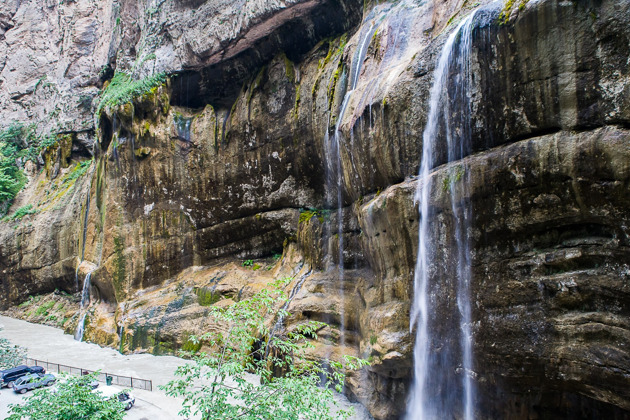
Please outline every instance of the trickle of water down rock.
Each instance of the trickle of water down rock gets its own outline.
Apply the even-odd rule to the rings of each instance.
[[[89,272],[86,276],[84,280],[83,287],[81,295],[80,308],[80,312],[81,314],[77,326],[74,337],[78,341],[82,341],[84,333],[85,327],[85,321],[87,313],[86,309],[90,302],[90,284],[92,272]]]
[[[343,301],[344,291],[344,247],[343,232],[344,172],[341,151],[343,136],[341,132],[341,125],[349,103],[356,88],[363,63],[367,53],[367,49],[376,29],[376,25],[371,25],[360,38],[356,54],[352,62],[348,89],[344,96],[335,125],[332,138],[326,133],[324,141],[327,173],[326,181],[327,203],[330,207],[336,200],[337,206],[336,210],[338,251],[338,263],[337,267],[338,273],[338,288]],[[340,331],[340,345],[345,342],[345,311],[342,305],[339,309],[340,317],[339,327]],[[330,261],[334,260],[330,254]],[[329,229],[331,234],[333,229]],[[336,191],[336,197],[333,196]]]
[[[305,322],[325,322],[308,356],[324,364],[347,355],[369,359],[371,366],[348,376],[344,392],[367,408],[375,420],[434,419],[628,418],[630,407],[630,245],[630,2],[626,0],[577,1],[531,0],[465,2],[461,0],[301,0],[140,2],[125,0],[55,2],[7,0],[0,4],[0,132],[18,123],[56,141],[21,170],[30,180],[14,201],[0,227],[0,309],[13,316],[55,325],[86,341],[130,352],[173,354],[188,344],[189,335],[206,333],[209,306],[241,301],[274,280],[292,277],[282,317],[269,314],[268,325],[283,335]],[[133,94],[125,104],[98,107],[121,71],[132,76]],[[166,82],[145,91],[137,86],[150,86],[161,72]],[[53,300],[60,302],[44,315],[37,309]]]
[[[471,222],[471,207],[462,202],[467,183],[465,166],[458,167],[451,175],[447,184],[441,186],[433,185],[430,172],[436,165],[436,154],[442,145],[437,142],[446,142],[447,158],[449,162],[458,160],[470,153],[470,58],[475,11],[461,22],[446,41],[434,72],[434,79],[430,98],[428,119],[423,135],[422,159],[416,196],[420,214],[418,253],[414,278],[414,300],[411,315],[411,328],[416,328],[416,342],[414,352],[414,382],[407,416],[408,420],[425,419],[456,418],[472,419],[474,412],[474,387],[471,379],[473,354],[470,323],[471,319],[470,286],[471,279],[470,260],[471,247],[468,236]],[[448,189],[454,218],[452,222],[457,247],[456,262],[440,261],[439,240],[430,225],[438,222],[429,205],[431,189],[437,187]],[[434,307],[436,298],[435,290],[439,288],[446,277],[437,275],[437,265],[449,265],[450,276],[454,276],[457,305],[451,309],[458,311],[451,316],[459,318],[459,329],[450,330],[452,337],[444,337],[436,334],[435,324],[441,322]]]

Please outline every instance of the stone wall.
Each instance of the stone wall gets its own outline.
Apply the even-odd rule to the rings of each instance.
[[[60,184],[73,165],[59,161],[58,173],[37,173],[14,207],[30,203],[42,211],[21,221],[0,223],[0,263],[4,308],[57,288],[72,292],[92,268],[92,295],[97,299],[85,337],[127,351],[172,352],[185,345],[188,335],[204,329],[205,292],[235,301],[279,276],[294,276],[289,326],[308,318],[329,322],[311,356],[324,359],[350,353],[371,359],[372,366],[348,379],[347,393],[365,404],[377,419],[397,419],[403,414],[412,372],[413,335],[408,330],[418,238],[417,178],[433,68],[447,35],[471,9],[467,2],[407,1],[362,5],[355,1],[248,2],[244,9],[231,2],[133,2],[46,4],[34,1],[0,5],[0,91],[3,120],[43,121],[42,130],[58,120],[74,135],[72,144],[93,144],[95,159],[88,174],[48,207],[46,186]],[[583,1],[540,0],[514,7],[505,23],[500,22],[501,5],[490,4],[477,14],[473,36],[473,148],[464,159],[435,168],[431,204],[437,216],[433,228],[439,235],[445,273],[456,252],[448,190],[468,181],[470,194],[461,204],[472,207],[474,349],[479,418],[519,418],[588,415],[623,418],[630,409],[628,344],[627,220],[628,161],[630,8],[625,0]],[[170,81],[127,104],[106,110],[95,122],[91,98],[83,109],[69,98],[95,94],[115,69],[132,71],[138,77],[165,70]],[[337,200],[336,167],[326,147],[339,129],[342,200]],[[446,274],[441,288],[433,292],[444,314],[453,303],[452,282]],[[29,71],[26,38],[30,47],[44,52]],[[253,271],[240,264],[255,258],[264,269]],[[440,328],[458,328],[445,314]],[[41,14],[47,18],[37,26],[30,21]]]

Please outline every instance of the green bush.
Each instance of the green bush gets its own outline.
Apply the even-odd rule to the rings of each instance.
[[[116,398],[105,398],[98,389],[93,392],[89,384],[96,379],[98,372],[92,374],[81,376],[64,375],[54,388],[44,388],[36,390],[21,404],[9,404],[9,420],[20,420],[24,419],[35,420],[48,420],[52,419],[63,420],[87,419],[94,420],[122,420],[126,414],[123,408],[123,404]]]
[[[69,183],[76,180],[85,174],[89,168],[93,161],[93,159],[89,159],[78,164],[76,166],[73,170],[64,177],[63,183]]]
[[[341,392],[346,371],[366,365],[368,361],[346,356],[344,363],[330,361],[328,366],[323,366],[307,357],[306,350],[314,348],[310,341],[317,338],[317,332],[326,326],[322,323],[313,321],[303,323],[290,331],[283,331],[267,321],[271,317],[281,320],[289,315],[286,311],[276,309],[283,306],[288,297],[284,290],[291,279],[276,281],[271,290],[263,290],[249,298],[225,307],[209,307],[208,314],[209,319],[225,327],[196,337],[191,336],[186,347],[194,350],[203,342],[214,350],[208,353],[198,353],[193,357],[194,362],[177,368],[176,375],[180,377],[161,388],[170,396],[183,397],[183,406],[179,414],[184,417],[196,416],[205,420],[255,420],[264,419],[287,420],[334,420],[347,418],[351,413],[342,409],[335,412],[331,408],[335,406],[334,390]],[[251,374],[256,375],[260,380],[251,382]]]
[[[316,209],[312,208],[307,210],[301,210],[299,217],[299,223],[303,223],[308,222],[314,217],[318,219],[320,223],[322,223],[330,217],[330,210],[324,209]]]
[[[165,83],[167,79],[166,73],[159,73],[153,76],[138,80],[133,80],[132,76],[125,72],[116,72],[110,82],[101,94],[101,98],[96,113],[99,116],[103,109],[117,106],[132,102],[135,97],[141,96],[149,92],[153,89]]]
[[[36,214],[37,210],[33,209],[33,205],[29,204],[21,207],[17,209],[13,215],[9,216],[6,216],[1,220],[6,221],[17,221],[21,220],[24,216],[31,214]]]
[[[22,170],[23,163],[27,161],[36,161],[39,154],[45,149],[57,143],[57,136],[50,134],[41,136],[36,133],[36,126],[33,124],[24,124],[20,122],[13,122],[7,127],[0,131],[0,215],[4,214],[15,197],[19,193],[26,183],[27,179]]]
[[[48,302],[43,304],[35,311],[35,315],[39,316],[43,315],[47,315],[49,310],[55,305],[55,301],[50,301]]]

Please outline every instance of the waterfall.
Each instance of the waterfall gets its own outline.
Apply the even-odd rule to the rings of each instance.
[[[470,243],[468,236],[472,214],[470,206],[462,202],[467,194],[467,172],[463,164],[455,168],[441,186],[445,194],[449,193],[453,218],[452,232],[447,231],[448,226],[442,226],[430,209],[429,202],[433,188],[430,171],[445,158],[450,162],[459,160],[470,153],[470,59],[474,12],[460,23],[445,43],[435,70],[433,84],[430,94],[429,113],[423,136],[423,148],[416,200],[419,204],[420,220],[418,253],[414,278],[414,299],[409,327],[416,330],[414,354],[414,379],[407,411],[407,420],[454,418],[473,419],[475,392],[472,378],[472,353],[470,288],[471,276]],[[445,239],[456,246],[455,258],[445,254],[438,236],[452,233],[452,237]],[[453,297],[448,288],[451,281],[456,298],[456,306],[449,302],[438,309],[438,296]],[[451,310],[447,314],[438,312],[445,306]],[[460,328],[448,328],[450,320]],[[441,149],[444,145],[446,139],[446,157]]]
[[[327,205],[331,206],[336,197],[337,209],[337,214],[338,262],[337,266],[338,274],[338,288],[341,305],[339,309],[340,318],[339,323],[340,336],[339,345],[343,345],[345,341],[345,336],[344,283],[345,274],[344,269],[343,213],[343,164],[341,156],[341,144],[343,137],[340,130],[343,119],[353,94],[356,88],[368,47],[376,29],[375,25],[372,24],[359,39],[356,53],[351,65],[349,80],[349,88],[346,92],[335,124],[332,138],[327,132],[324,141],[327,173],[326,179]],[[337,192],[333,199],[333,191]]]
[[[89,215],[90,203],[90,190],[88,190],[88,193],[86,198],[85,213],[83,224],[82,240],[81,259],[81,263],[84,259],[85,255],[85,250],[87,234],[88,219]]]
[[[82,314],[79,320],[75,333],[74,338],[78,341],[82,341],[83,337],[85,324],[85,320],[87,313],[86,308],[90,301],[90,293],[89,293],[91,277],[92,272],[89,272],[86,276],[84,280],[81,298],[80,305],[80,311]]]
[[[270,332],[269,337],[274,337],[278,330],[282,328],[288,309],[294,298],[301,289],[305,281],[311,274],[313,270],[309,270],[309,271],[301,276],[295,284],[282,307],[280,314],[278,318]],[[265,356],[269,355],[270,348],[268,345],[265,352]]]
[[[176,114],[174,119],[174,123],[177,134],[177,138],[185,142],[191,142],[191,128],[192,118],[188,118],[181,115]]]

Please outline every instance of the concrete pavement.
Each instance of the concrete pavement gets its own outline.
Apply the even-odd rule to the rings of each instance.
[[[126,420],[167,420],[182,419],[177,414],[181,408],[181,401],[165,395],[158,387],[175,378],[174,371],[178,366],[186,364],[186,360],[172,356],[156,356],[149,354],[140,354],[124,355],[113,349],[102,347],[94,344],[75,341],[73,337],[56,328],[15,319],[0,315],[0,336],[7,338],[13,343],[27,348],[29,358],[91,370],[101,370],[109,373],[143,379],[153,380],[153,391],[135,390],[131,391],[136,397],[136,405],[129,411]],[[23,397],[6,388],[0,391],[0,416],[6,418],[9,404],[19,402]],[[337,400],[341,408],[355,407],[355,414],[349,420],[366,420],[370,418],[364,407],[358,404],[352,404],[342,396],[338,396]]]

